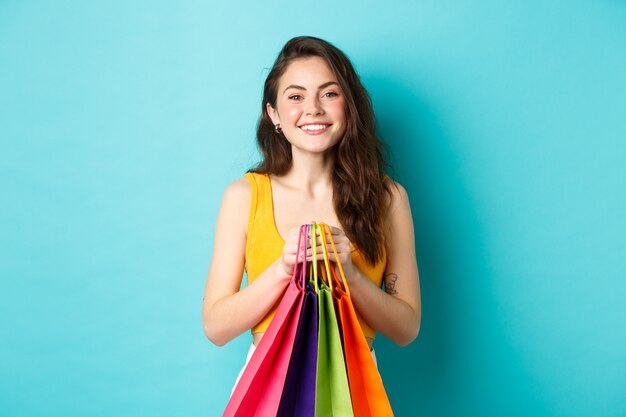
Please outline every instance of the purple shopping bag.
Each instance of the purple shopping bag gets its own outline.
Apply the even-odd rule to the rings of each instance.
[[[315,417],[316,378],[319,310],[318,309],[318,301],[314,283],[308,282],[306,286],[306,291],[297,332],[286,378],[277,415],[277,417]]]

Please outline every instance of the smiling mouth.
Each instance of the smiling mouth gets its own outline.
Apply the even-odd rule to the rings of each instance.
[[[321,133],[327,130],[330,125],[331,124],[306,124],[308,125],[303,125],[299,127],[302,130],[309,134],[314,134]]]

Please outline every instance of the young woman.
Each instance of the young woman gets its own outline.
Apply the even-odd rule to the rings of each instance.
[[[421,309],[418,273],[415,255],[413,226],[408,197],[403,187],[385,176],[381,142],[375,132],[375,121],[369,97],[347,57],[333,45],[315,37],[296,37],[286,43],[266,79],[257,138],[264,159],[257,167],[229,186],[224,193],[216,225],[213,256],[208,273],[203,304],[203,325],[206,336],[214,343],[221,346],[249,329],[253,334],[248,359],[262,337],[294,269],[299,225],[316,222],[330,225],[338,253],[362,328],[371,348],[376,332],[382,333],[402,347],[416,338],[420,327]],[[244,267],[248,277],[247,286],[240,290]]]

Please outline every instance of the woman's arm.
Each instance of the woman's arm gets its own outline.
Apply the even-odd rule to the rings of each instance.
[[[253,283],[240,290],[244,267],[247,227],[251,201],[251,192],[250,185],[246,179],[242,178],[229,186],[224,193],[216,225],[212,258],[206,282],[202,312],[203,329],[207,337],[215,344],[221,346],[248,330],[258,323],[273,306],[284,290],[289,281],[290,275],[286,270],[283,258],[280,258],[254,280]]]
[[[418,336],[421,319],[421,307],[419,281],[415,250],[413,223],[407,193],[401,185],[397,184],[398,188],[394,190],[385,225],[385,236],[387,256],[387,264],[384,277],[385,291],[378,287],[349,262],[345,272],[347,281],[355,308],[367,323],[375,330],[383,334],[400,346],[406,346]],[[349,260],[349,242],[342,242],[344,256],[340,253],[340,261]]]

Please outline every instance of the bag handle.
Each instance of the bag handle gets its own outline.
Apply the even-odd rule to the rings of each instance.
[[[321,225],[325,233],[328,232],[328,237],[332,247],[333,253],[335,255],[336,263],[338,267],[342,282],[346,293],[350,298],[350,292],[341,263],[339,262],[338,253],[334,241],[332,237],[332,233],[329,226],[325,224]],[[325,239],[322,239],[323,249],[326,250],[326,244]]]
[[[301,225],[301,234],[304,230],[304,235],[302,244],[303,248],[303,264],[301,269],[300,280],[301,288],[306,288],[306,279],[307,257],[308,253],[307,248],[307,242],[310,235],[310,228],[306,225]]]
[[[322,284],[327,287],[332,288],[332,281],[329,277],[329,269],[324,260],[324,256],[322,256],[322,259],[318,259],[317,248],[317,241],[318,237],[317,234],[319,231],[320,237],[323,237],[323,233],[321,229],[321,224],[317,224],[313,223],[311,226],[312,231],[311,235],[313,252],[313,272],[316,289],[319,288],[317,284]],[[320,279],[319,275],[318,268],[319,267],[318,263],[324,261],[325,268],[321,270],[322,275]]]
[[[299,231],[298,242],[294,269],[292,274],[291,281],[300,286],[301,286],[303,278],[304,272],[306,269],[306,254],[307,256],[306,242],[304,246],[304,254],[303,265],[300,270],[298,270],[299,258],[302,247],[303,235],[304,230],[304,239],[306,239],[306,225],[301,225]],[[298,272],[300,275],[300,279],[297,279]]]
[[[324,224],[320,224],[316,226],[320,232],[320,236],[322,245],[323,256],[324,260],[324,264],[328,281],[328,284],[331,289],[333,288],[332,275],[330,266],[330,262],[328,256],[328,252],[327,245],[325,239],[325,230],[328,226]]]
[[[318,274],[318,260],[319,262],[317,251],[317,233],[319,228],[318,224],[314,223],[310,224],[311,236],[311,243],[313,256],[312,257],[313,275],[316,292],[319,293],[319,289],[318,285],[319,281]]]

